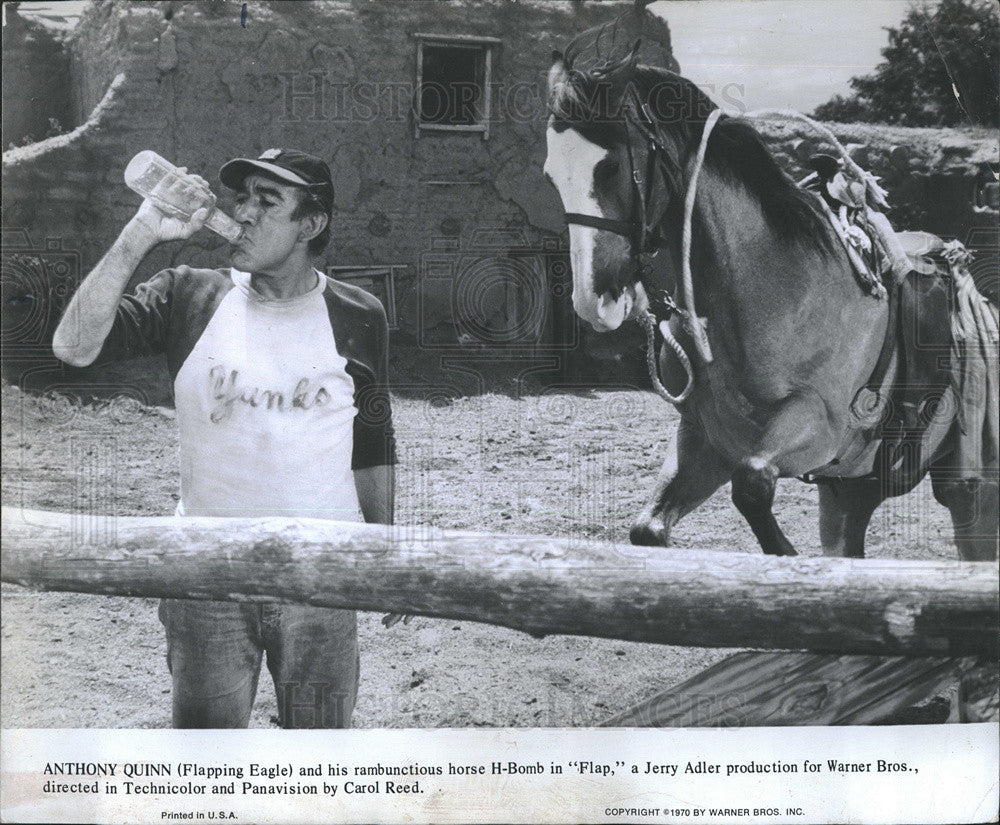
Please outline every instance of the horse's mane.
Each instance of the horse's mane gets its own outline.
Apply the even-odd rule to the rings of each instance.
[[[683,198],[685,182],[682,173],[688,155],[697,150],[707,117],[718,106],[690,80],[666,69],[635,63],[631,54],[585,72],[572,69],[573,42],[564,59],[556,63],[549,75],[549,108],[557,128],[574,128],[589,140],[607,148],[628,139],[623,104],[632,88],[640,101],[647,103],[664,139],[670,170],[666,176],[672,202]],[[753,126],[738,117],[721,116],[712,132],[705,156],[705,166],[740,184],[759,202],[766,219],[779,235],[794,241],[818,241],[828,249],[833,249],[829,226],[814,196],[798,186],[777,162]]]

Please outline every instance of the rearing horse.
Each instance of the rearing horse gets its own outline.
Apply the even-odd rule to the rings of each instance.
[[[877,474],[881,433],[851,410],[859,391],[872,376],[890,325],[888,303],[861,291],[847,255],[814,195],[799,188],[777,164],[754,129],[740,119],[721,117],[710,135],[694,201],[691,252],[698,316],[703,316],[713,359],[695,360],[693,392],[680,405],[680,429],[659,477],[654,495],[631,529],[632,543],[668,545],[672,526],[731,479],[733,500],[767,554],[796,554],[771,513],[777,478],[811,475],[819,481],[821,542],[827,555],[863,556],[865,530],[875,509],[888,496],[908,492],[929,470],[936,499],[951,510],[959,551],[966,560],[995,558],[997,542],[996,460],[971,486],[955,466],[956,405],[941,403],[928,410],[917,463],[902,479]],[[691,82],[669,71],[635,64],[634,55],[602,69],[579,72],[558,53],[550,74],[546,174],[559,191],[569,222],[574,310],[600,332],[614,329],[680,289],[683,202],[705,123],[716,105]],[[658,362],[666,384],[681,386],[675,355],[661,347]],[[674,336],[692,353],[692,336],[676,313],[668,320]],[[887,393],[901,368],[894,353],[881,386]],[[947,287],[938,279],[932,289],[940,300]]]

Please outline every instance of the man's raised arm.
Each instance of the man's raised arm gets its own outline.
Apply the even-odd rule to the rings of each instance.
[[[163,241],[188,238],[202,227],[210,209],[200,209],[187,221],[165,216],[147,199],[125,227],[110,249],[83,281],[69,303],[53,336],[53,352],[61,360],[75,367],[88,366],[97,358],[113,325],[118,305],[128,281],[145,256],[154,246]],[[190,176],[202,182],[208,188],[208,183],[195,176]]]

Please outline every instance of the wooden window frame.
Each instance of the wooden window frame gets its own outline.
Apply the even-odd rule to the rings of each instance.
[[[348,265],[326,266],[326,275],[338,281],[347,282],[376,280],[381,277],[386,301],[385,309],[390,330],[395,330],[399,328],[396,304],[395,282],[398,276],[408,270],[408,266],[404,264],[390,264],[388,265]]]
[[[492,71],[494,50],[503,42],[498,38],[463,35],[450,35],[417,33],[413,36],[417,42],[416,73],[416,83],[414,97],[414,115],[415,137],[420,139],[421,131],[482,134],[483,140],[489,140],[492,103]],[[480,123],[471,125],[453,125],[421,122],[421,104],[423,80],[423,50],[425,45],[440,46],[448,46],[482,50],[484,54],[483,95],[483,116]]]

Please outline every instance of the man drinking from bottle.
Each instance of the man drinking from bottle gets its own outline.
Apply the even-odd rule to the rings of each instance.
[[[236,159],[222,166],[220,180],[238,193],[235,217],[244,230],[232,251],[230,269],[212,270],[182,266],[162,271],[124,297],[126,283],[149,250],[162,241],[187,238],[200,229],[210,210],[200,208],[189,221],[167,216],[147,200],[79,288],[54,335],[56,356],[74,365],[164,352],[171,375],[180,437],[181,498],[177,515],[238,517],[281,516],[392,523],[395,451],[387,391],[387,322],[379,301],[361,289],[328,279],[312,265],[329,241],[333,194],[330,170],[323,160],[299,151],[271,149],[256,159]],[[358,686],[358,650],[355,612],[306,606],[168,599],[161,602],[160,617],[166,630],[175,727],[244,727],[248,724],[264,654],[277,690],[279,723],[284,727],[349,727]]]

